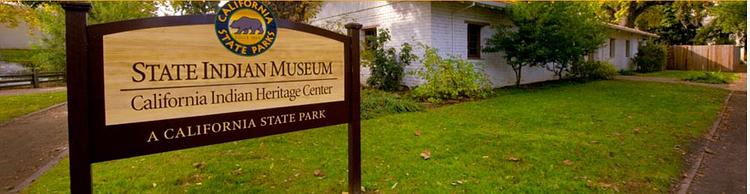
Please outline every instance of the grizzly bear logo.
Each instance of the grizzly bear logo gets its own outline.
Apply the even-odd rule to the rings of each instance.
[[[263,34],[263,27],[261,23],[258,19],[245,17],[241,17],[233,22],[230,26],[230,27],[238,30],[234,33],[237,34],[248,34],[252,32],[254,34]]]

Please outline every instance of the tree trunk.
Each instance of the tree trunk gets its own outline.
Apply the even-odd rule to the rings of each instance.
[[[516,75],[516,84],[515,82],[516,87],[520,87],[521,77],[522,70],[522,66],[517,67],[519,68],[513,68],[514,71]]]

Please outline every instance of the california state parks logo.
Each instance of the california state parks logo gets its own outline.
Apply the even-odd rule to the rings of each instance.
[[[241,0],[237,1],[230,1],[224,4],[217,12],[215,23],[215,31],[222,45],[230,51],[243,56],[256,56],[270,49],[278,35],[276,21],[269,7],[260,2],[254,1]]]

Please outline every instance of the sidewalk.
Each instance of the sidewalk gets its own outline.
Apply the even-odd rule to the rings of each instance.
[[[61,91],[66,91],[66,87],[46,87],[44,88],[34,88],[14,89],[8,89],[0,90],[0,96],[15,95],[25,94],[42,93],[52,92]]]
[[[18,118],[0,126],[0,146],[3,150],[0,155],[0,193],[13,193],[24,188],[16,188],[22,183],[30,183],[27,179],[45,167],[51,162],[56,162],[62,154],[66,153],[68,144],[67,139],[67,105],[59,106]]]

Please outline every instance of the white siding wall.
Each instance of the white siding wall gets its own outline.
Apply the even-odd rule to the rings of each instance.
[[[611,35],[597,52],[595,55],[595,59],[598,60],[607,61],[614,65],[618,70],[625,69],[631,69],[635,68],[631,63],[631,59],[637,54],[638,50],[638,42],[642,41],[646,38],[645,36],[629,32],[617,31]],[[614,57],[611,57],[610,52],[610,46],[609,39],[615,39],[615,50]],[[626,56],[626,40],[630,40],[630,56]]]
[[[511,25],[511,21],[499,11],[477,6],[466,8],[473,4],[467,3],[443,2],[432,2],[432,46],[440,50],[443,55],[452,55],[466,58],[468,53],[467,48],[467,21],[485,23],[491,24],[482,28],[481,35],[481,39],[483,43],[495,33],[494,27],[501,25]],[[494,87],[501,87],[515,84],[515,75],[511,67],[507,64],[503,52],[497,53],[482,53],[480,59],[471,61],[481,64],[485,71],[489,76]],[[522,83],[530,83],[549,80],[553,78],[553,74],[542,67],[536,67],[532,68],[523,68]]]
[[[31,41],[36,41],[37,38],[29,35],[28,27],[26,23],[22,21],[20,21],[18,26],[14,28],[11,28],[3,24],[0,24],[0,49],[29,49]],[[39,34],[38,30],[35,34]]]
[[[422,51],[418,49],[417,44],[419,42],[430,45],[431,41],[430,34],[430,2],[401,2],[365,1],[363,2],[325,2],[322,7],[320,12],[312,22],[313,25],[322,26],[327,22],[346,20],[342,23],[355,22],[362,24],[364,28],[375,27],[379,29],[389,29],[391,32],[391,41],[385,46],[400,48],[402,43],[410,43],[415,49],[415,54],[421,55]],[[406,85],[415,86],[420,80],[412,76],[406,76],[403,81]],[[369,76],[369,68],[362,68],[361,77],[363,84]],[[406,71],[412,71],[419,66],[418,62],[406,67]]]
[[[423,53],[416,44],[423,43],[438,49],[442,57],[455,56],[463,58],[467,58],[467,22],[486,23],[491,25],[481,28],[481,39],[483,43],[495,33],[494,27],[500,25],[510,25],[511,21],[498,10],[477,6],[471,7],[472,3],[444,2],[403,2],[365,1],[363,2],[325,2],[320,12],[311,23],[318,26],[324,26],[328,23],[336,21],[340,23],[356,22],[362,24],[364,28],[376,27],[379,29],[390,28],[392,39],[387,46],[392,47],[399,47],[403,43],[409,43],[415,46],[415,53],[421,57]],[[619,69],[629,68],[630,60],[637,52],[638,41],[644,39],[642,35],[621,31],[616,31],[609,37],[616,38],[616,51],[614,59],[609,57],[609,41],[608,39],[594,55],[595,60],[607,60]],[[503,52],[497,53],[482,53],[480,59],[471,59],[474,63],[479,63],[488,75],[494,87],[508,86],[515,84],[515,76],[511,67],[506,63]],[[554,74],[543,67],[523,68],[522,83],[531,83],[555,79]],[[417,86],[423,81],[413,76],[405,76],[404,85]],[[631,57],[625,57],[625,39],[630,39]],[[368,68],[362,68],[361,80],[363,84],[369,76]],[[406,71],[413,71],[423,66],[417,62],[407,67]]]

